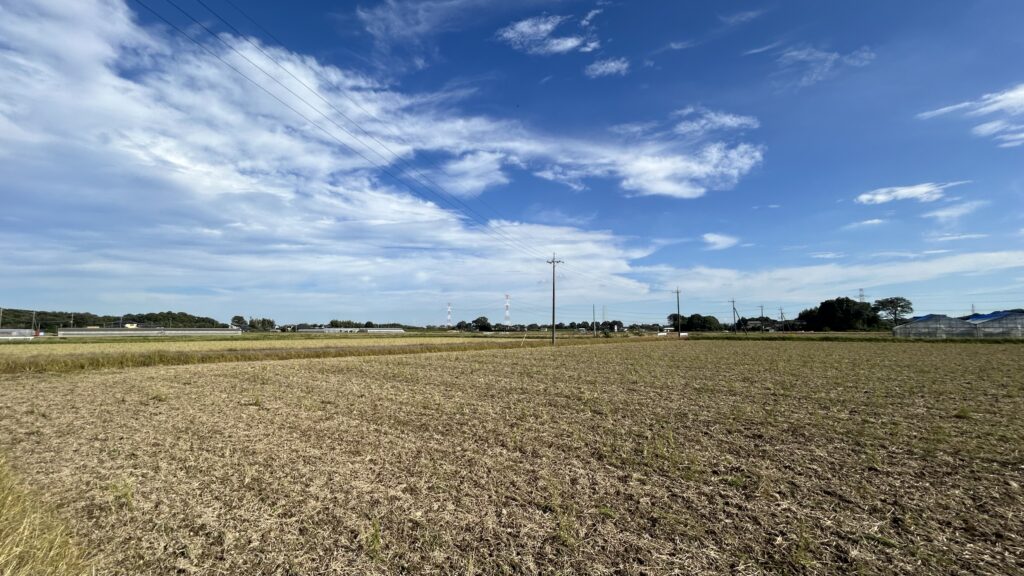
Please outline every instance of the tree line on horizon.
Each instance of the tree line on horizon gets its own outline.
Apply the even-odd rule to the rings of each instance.
[[[668,314],[665,324],[649,323],[634,323],[627,326],[620,319],[592,323],[588,321],[557,323],[554,328],[561,330],[580,330],[601,332],[652,331],[678,328],[685,332],[754,331],[858,331],[887,330],[906,321],[914,311],[911,301],[903,297],[895,296],[876,300],[872,305],[843,296],[828,300],[800,312],[795,319],[782,321],[768,317],[742,317],[734,324],[724,323],[714,316],[697,314],[684,315]],[[0,328],[38,329],[51,332],[62,327],[115,327],[131,324],[147,327],[182,328],[223,328],[229,326],[212,318],[171,311],[117,316],[77,312],[36,311],[33,325],[33,310],[4,309],[0,318]],[[291,331],[310,328],[367,328],[446,329],[446,326],[428,325],[424,327],[395,323],[375,323],[371,321],[332,320],[325,324],[300,324],[279,325],[272,319],[235,315],[230,324],[248,331]],[[450,329],[461,331],[485,332],[498,331],[531,331],[551,328],[550,324],[537,323],[508,325],[490,322],[487,317],[482,316],[470,321],[461,320]]]
[[[0,327],[18,329],[34,329],[53,332],[60,328],[76,327],[80,328],[96,326],[102,328],[117,327],[129,324],[136,324],[140,326],[158,326],[166,328],[222,328],[228,326],[212,318],[196,316],[183,312],[130,313],[122,316],[102,315],[84,312],[39,311],[4,308],[0,319]]]

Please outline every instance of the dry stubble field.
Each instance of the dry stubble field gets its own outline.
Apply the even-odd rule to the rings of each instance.
[[[100,574],[444,574],[559,573],[568,574],[815,573],[1024,573],[1024,376],[1021,345],[864,342],[625,341],[598,346],[217,364],[36,375],[5,375],[0,390],[0,454],[33,495],[49,502]]]

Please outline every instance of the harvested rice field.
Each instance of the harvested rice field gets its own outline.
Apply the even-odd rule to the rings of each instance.
[[[0,452],[21,489],[51,510],[89,567],[98,574],[752,574],[777,573],[1024,574],[1024,347],[1012,344],[744,341],[643,341],[635,338],[600,345],[233,363],[3,375],[0,387]]]

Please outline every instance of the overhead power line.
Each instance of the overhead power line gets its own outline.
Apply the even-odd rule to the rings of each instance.
[[[242,71],[179,27],[142,0],[134,0],[140,5],[160,20],[236,73],[344,148],[355,154],[414,193],[418,192],[399,176],[385,166],[380,165],[371,159],[364,153],[348,144]],[[539,256],[539,252],[511,243],[486,222],[465,213],[439,194],[423,186],[428,192],[448,207],[481,225],[481,231],[502,243],[516,250],[523,250]],[[166,0],[173,6],[241,57],[279,84],[275,78],[227,43],[171,0]],[[309,107],[330,121],[365,146],[366,144],[353,134],[307,101],[282,84],[284,88]],[[602,281],[616,278],[606,276]],[[379,157],[384,158],[380,153],[375,151]]]
[[[391,155],[391,160],[344,126],[319,109],[226,41],[173,0],[165,1],[221,43],[318,114],[353,138],[357,142],[388,164],[393,160],[403,167],[402,173],[445,205],[480,225],[483,232],[512,248],[537,257],[544,257],[542,253],[526,244],[518,241],[499,227],[492,227],[487,218],[423,173],[408,161],[338,108],[316,90],[294,74],[278,60],[244,34],[202,0],[195,0],[221,22],[325,104]],[[335,137],[341,144],[415,193],[415,189],[397,175],[372,161],[365,155]],[[341,95],[386,127],[386,123],[366,109],[344,91],[339,91]],[[587,276],[599,281],[625,281],[615,276],[597,277],[576,269],[578,275]],[[275,96],[278,101],[287,106],[310,123],[316,123]],[[162,19],[198,45],[194,38],[158,15]],[[251,22],[257,23],[236,5],[231,5]],[[214,54],[220,60],[245,77],[239,70]],[[136,1],[155,14],[154,10],[140,0]],[[259,85],[267,93],[273,95],[270,91]],[[434,163],[443,173],[443,168]],[[256,82],[246,76],[250,82]]]

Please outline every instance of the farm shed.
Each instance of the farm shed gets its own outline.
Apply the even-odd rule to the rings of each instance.
[[[0,329],[0,340],[32,340],[35,336],[35,331],[30,329]]]
[[[905,324],[897,326],[893,329],[893,335],[898,338],[973,338],[976,334],[975,324],[964,320],[943,315],[929,315],[916,318]]]
[[[1024,313],[1018,312],[996,312],[989,314],[971,316],[967,321],[976,326],[977,332],[976,336],[980,338],[1024,338]]]

